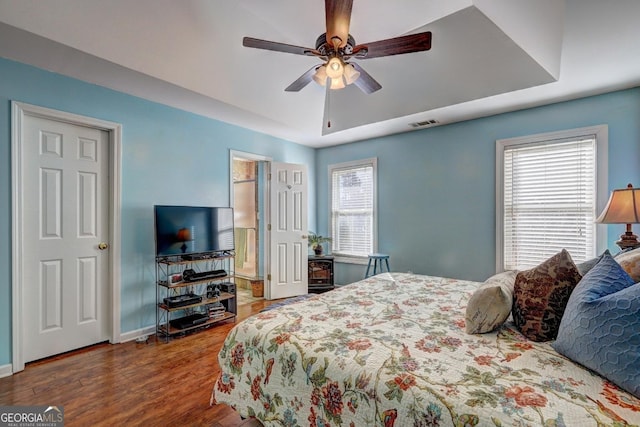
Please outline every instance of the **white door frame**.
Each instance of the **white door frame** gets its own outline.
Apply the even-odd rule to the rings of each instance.
[[[108,208],[109,228],[109,259],[108,263],[109,277],[107,284],[110,288],[110,300],[108,306],[109,340],[112,344],[120,342],[121,280],[121,223],[120,219],[121,205],[121,159],[122,125],[116,123],[18,102],[12,100],[12,131],[11,142],[12,192],[12,373],[18,372],[24,369],[24,356],[23,317],[29,313],[23,313],[23,257],[27,256],[23,251],[24,208],[21,195],[23,191],[24,182],[22,165],[23,159],[22,150],[23,129],[25,116],[32,116],[106,131],[109,135],[109,204]]]

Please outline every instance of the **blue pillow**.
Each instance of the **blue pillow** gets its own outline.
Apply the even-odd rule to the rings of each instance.
[[[640,283],[636,284],[615,260],[608,254],[603,254],[602,258],[581,280],[571,294],[561,321],[557,338],[552,345],[555,350],[576,362],[594,371],[640,399]]]
[[[578,264],[576,264],[576,266],[581,276],[585,276],[587,272],[597,264],[601,259],[605,252],[606,253],[610,255],[612,255],[611,254],[607,248],[604,253],[601,255]]]

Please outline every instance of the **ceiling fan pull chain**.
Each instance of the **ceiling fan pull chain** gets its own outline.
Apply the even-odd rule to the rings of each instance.
[[[328,118],[327,128],[330,128],[331,126],[330,111],[330,104],[331,92],[330,85],[328,84],[326,85],[327,95],[327,120]]]

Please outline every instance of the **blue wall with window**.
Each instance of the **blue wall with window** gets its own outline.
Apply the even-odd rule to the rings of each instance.
[[[8,60],[0,59],[0,237],[0,296],[0,368],[11,362],[11,212],[10,101],[18,101],[123,124],[122,183],[122,221],[121,328],[123,333],[155,325],[155,277],[153,223],[153,204],[185,204],[217,206],[229,206],[229,150],[236,150],[268,156],[277,161],[306,164],[309,172],[309,210],[315,213],[314,150],[310,148],[155,103]],[[315,217],[311,215],[310,226],[315,225]]]
[[[501,139],[602,124],[607,124],[609,129],[608,189],[623,188],[628,182],[640,187],[640,88],[626,90],[443,126],[318,150],[316,159],[318,233],[328,232],[328,165],[376,156],[378,160],[378,251],[390,254],[391,270],[482,281],[495,272],[495,141]],[[336,284],[346,284],[362,278],[367,266],[341,263],[335,266]],[[625,227],[610,225],[608,229],[608,247],[613,251],[618,251],[614,243]]]

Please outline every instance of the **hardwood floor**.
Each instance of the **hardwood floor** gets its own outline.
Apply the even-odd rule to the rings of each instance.
[[[223,405],[209,406],[210,394],[219,370],[217,355],[224,339],[235,323],[227,322],[197,333],[174,339],[167,344],[153,336],[145,343],[130,342],[113,345],[106,343],[28,364],[25,371],[0,379],[0,405],[63,405],[65,426],[116,425],[246,427],[261,426],[257,420],[243,420],[230,407]],[[238,321],[255,313],[272,302],[264,300],[238,307]]]

